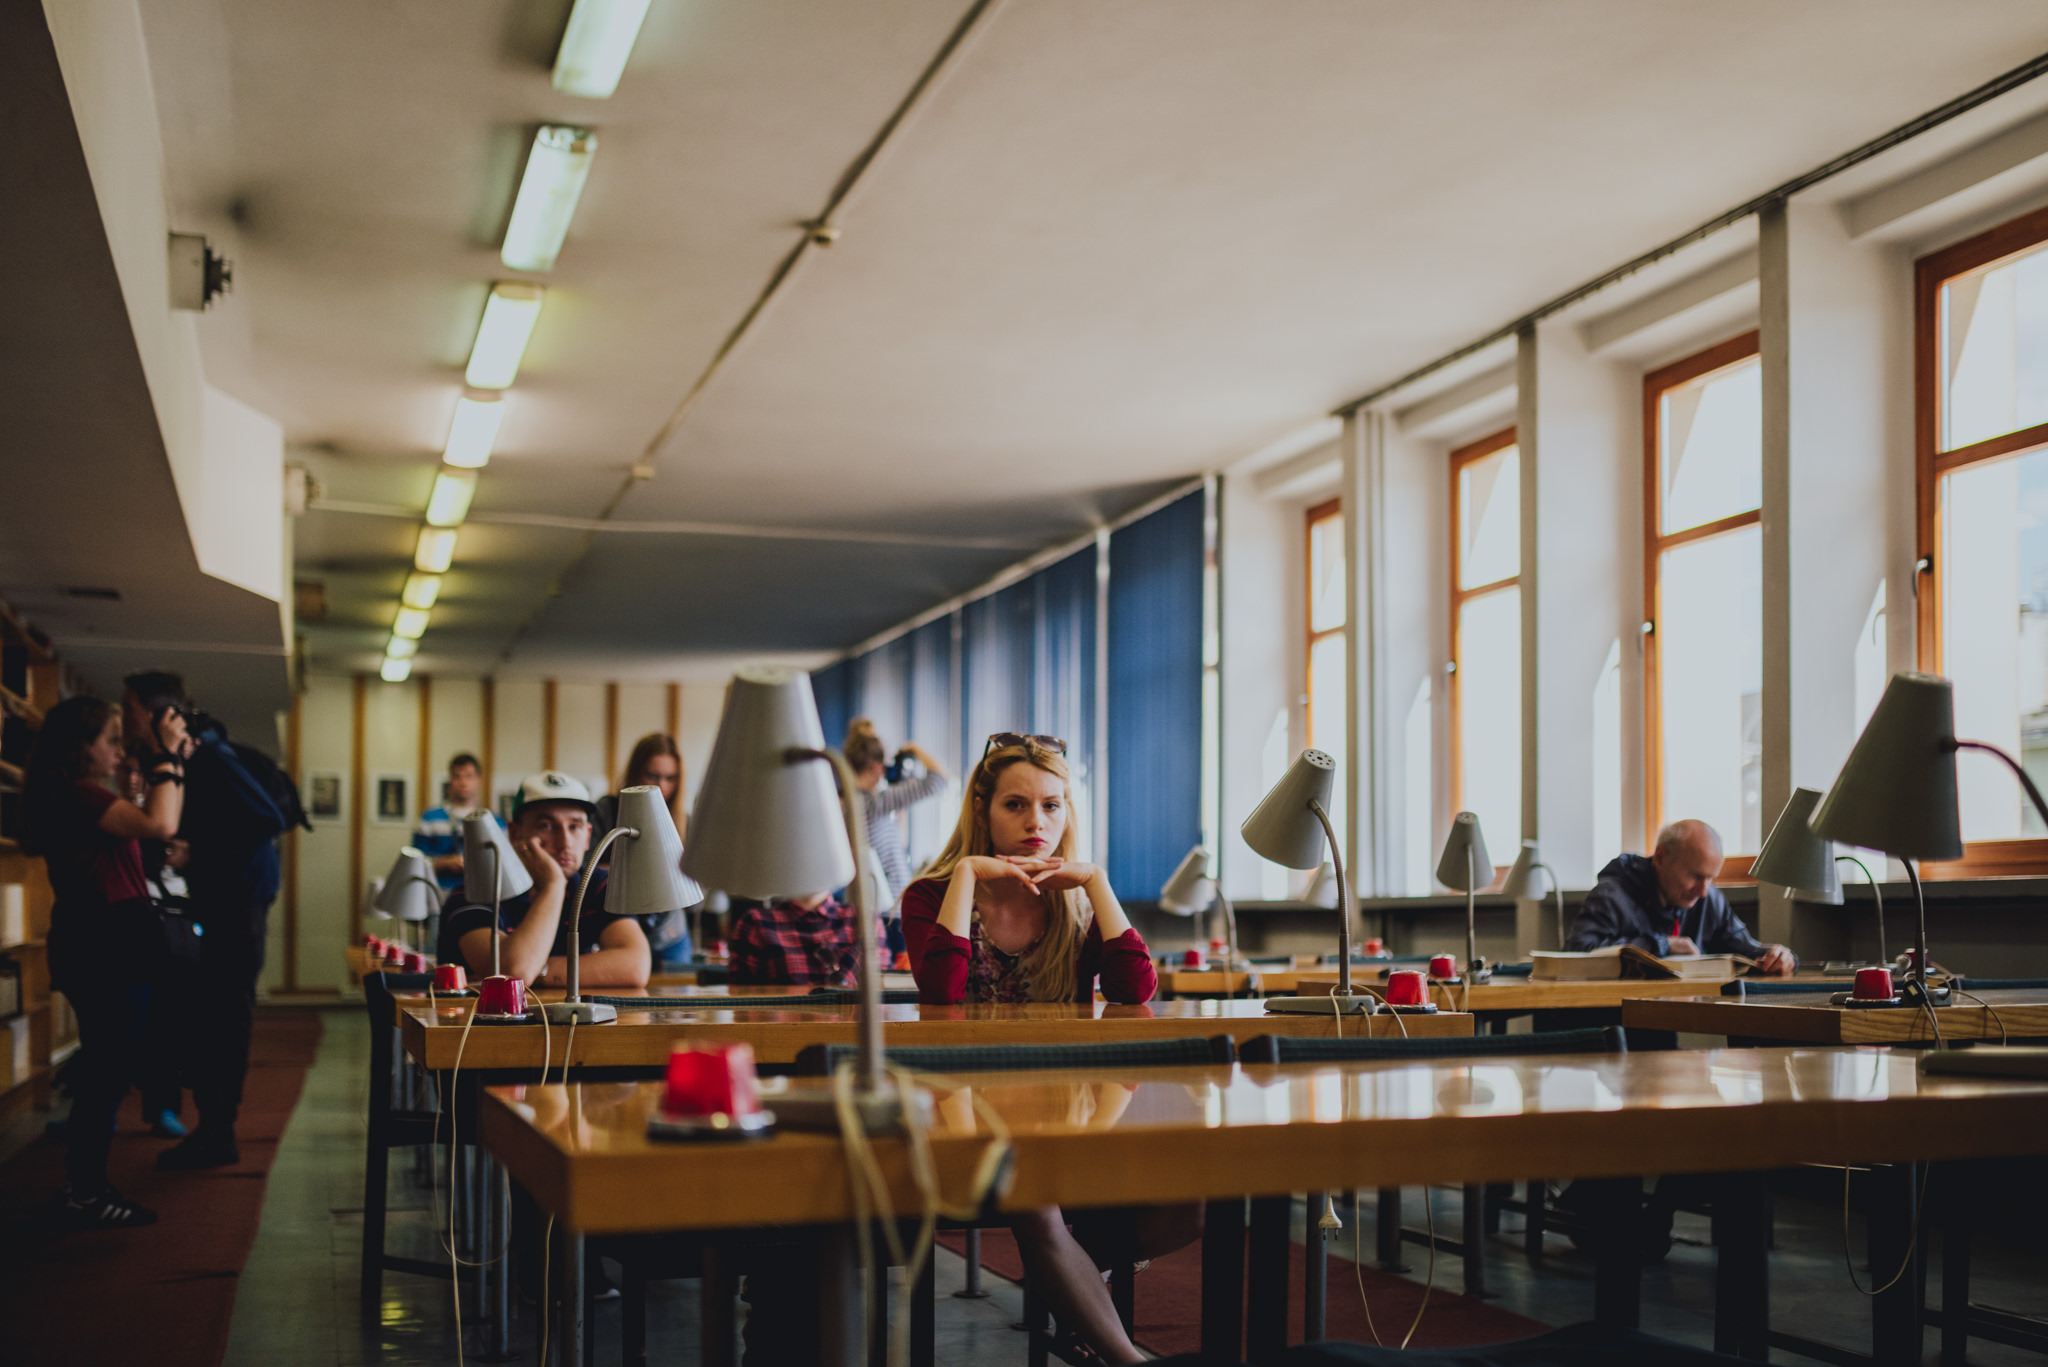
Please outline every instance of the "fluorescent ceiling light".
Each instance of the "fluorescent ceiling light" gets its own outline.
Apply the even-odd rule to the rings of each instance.
[[[567,126],[546,125],[537,129],[505,234],[501,257],[505,265],[517,270],[552,271],[591,166],[597,144],[595,132]]]
[[[400,607],[397,612],[391,629],[394,636],[415,640],[422,636],[429,623],[430,614],[427,610],[405,607]]]
[[[384,682],[397,683],[406,681],[409,676],[412,665],[411,659],[405,659],[386,657],[382,663],[380,675]]]
[[[423,610],[432,608],[438,596],[441,580],[439,575],[415,572],[408,575],[401,594],[401,601],[404,606]]]
[[[565,31],[553,70],[552,83],[557,91],[589,98],[608,98],[614,93],[647,11],[650,0],[577,0]]]
[[[392,659],[410,659],[417,653],[419,646],[417,640],[394,634],[388,640],[385,652],[386,657]]]
[[[513,384],[546,293],[542,286],[520,282],[501,282],[494,284],[486,304],[466,370],[466,381],[473,388],[502,390]]]
[[[451,565],[457,537],[457,529],[427,527],[421,529],[416,546],[415,565],[418,570],[431,574],[445,573]]]
[[[475,471],[443,467],[437,471],[425,515],[426,522],[432,527],[449,528],[459,526],[466,516],[477,482]]]
[[[464,396],[458,399],[444,450],[444,461],[449,465],[464,468],[481,468],[488,463],[503,414],[504,406],[502,399],[477,400]]]

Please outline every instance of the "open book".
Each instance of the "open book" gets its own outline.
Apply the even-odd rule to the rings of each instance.
[[[1735,954],[1657,956],[1632,945],[1620,945],[1587,952],[1535,951],[1532,955],[1532,980],[1680,979],[1721,982],[1736,978],[1755,965],[1753,961]]]

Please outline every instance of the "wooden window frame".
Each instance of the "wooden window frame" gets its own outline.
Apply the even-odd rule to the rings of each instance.
[[[1663,719],[1661,703],[1661,555],[1677,546],[1761,524],[1761,507],[1667,534],[1662,531],[1661,403],[1667,392],[1760,355],[1760,333],[1753,329],[1643,375],[1644,616],[1643,655],[1644,777],[1645,842],[1652,845],[1663,824]],[[1717,881],[1746,884],[1754,855],[1729,856]]]
[[[1462,587],[1461,476],[1465,467],[1518,444],[1518,429],[1512,425],[1449,452],[1449,666],[1446,684],[1448,727],[1448,818],[1462,810],[1461,667],[1459,647],[1463,605],[1477,597],[1520,586],[1519,573],[1469,589]],[[1513,833],[1519,848],[1520,831]]]
[[[1338,520],[1341,545],[1342,497],[1335,497],[1306,508],[1304,516],[1304,569],[1306,590],[1304,600],[1305,650],[1303,660],[1304,738],[1312,746],[1314,739],[1314,682],[1312,662],[1316,645],[1325,639],[1348,632],[1348,612],[1344,624],[1319,631],[1314,628],[1315,586],[1314,530],[1318,523],[1334,519]],[[1347,556],[1345,572],[1350,573]]]
[[[2048,445],[2048,422],[1948,450],[1941,449],[1943,395],[1940,364],[1940,291],[1948,280],[2048,244],[2048,207],[2041,208],[1916,261],[1914,299],[1916,565],[1915,570],[1916,656],[1920,670],[1943,674],[1941,605],[1940,480],[1951,471]],[[1931,879],[2048,874],[2048,839],[2023,838],[1966,842],[1962,859],[1922,865],[1922,876]]]

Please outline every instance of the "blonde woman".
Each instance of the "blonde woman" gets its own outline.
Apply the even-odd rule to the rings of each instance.
[[[902,901],[902,923],[913,971],[924,1003],[1093,1002],[1097,983],[1112,1002],[1150,1001],[1158,984],[1147,946],[1126,917],[1101,867],[1075,860],[1069,772],[1057,737],[993,734],[970,778],[956,831],[926,877],[911,884]],[[1052,1351],[1069,1363],[1130,1363],[1144,1360],[1124,1332],[1090,1246],[1130,1248],[1143,1260],[1183,1247],[1201,1234],[1200,1206],[1083,1212],[1073,1231],[1058,1206],[1016,1213],[1010,1218],[1028,1274],[1062,1327]]]
[[[674,737],[663,733],[650,733],[641,737],[631,750],[619,787],[656,786],[674,819],[679,836],[684,832],[686,815],[680,806],[684,775],[680,749]],[[647,938],[655,963],[671,968],[691,965],[694,953],[689,916],[686,910],[678,909],[669,913],[638,918]],[[594,844],[617,824],[619,797],[613,793],[597,798],[592,826]]]

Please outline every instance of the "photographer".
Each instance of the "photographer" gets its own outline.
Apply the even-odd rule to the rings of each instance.
[[[170,840],[181,822],[186,762],[191,748],[181,716],[168,716],[144,765],[144,798],[139,805],[116,795],[114,787],[122,758],[121,720],[112,705],[83,695],[63,700],[48,711],[28,759],[22,805],[24,848],[44,858],[55,897],[48,939],[51,985],[69,999],[78,1021],[80,1045],[71,1073],[73,1102],[67,1129],[65,1222],[78,1228],[137,1228],[156,1222],[155,1212],[121,1196],[107,1181],[107,1162],[116,1112],[143,1058],[144,1014],[136,991],[156,974],[163,935],[144,880],[141,840]]]
[[[230,1165],[240,1160],[234,1129],[247,1070],[257,982],[263,965],[268,912],[280,885],[277,836],[302,816],[289,783],[268,758],[230,743],[220,722],[191,710],[180,675],[150,670],[124,679],[123,716],[131,741],[157,745],[160,733],[177,718],[188,728],[196,744],[186,765],[185,805],[178,833],[191,848],[185,875],[194,916],[204,931],[200,964],[182,996],[187,1062],[200,1123],[186,1139],[158,1155],[157,1166],[167,1170],[195,1170]]]
[[[896,903],[913,877],[904,832],[896,814],[942,791],[948,775],[932,755],[914,742],[908,742],[896,753],[894,766],[886,762],[887,752],[870,718],[855,718],[849,726],[842,752],[853,773],[861,796],[869,845],[888,884],[887,907],[882,909],[891,957],[904,951]],[[912,775],[903,761],[914,760],[925,772]]]

